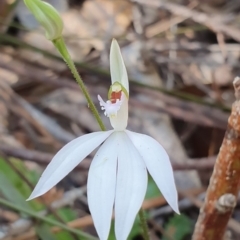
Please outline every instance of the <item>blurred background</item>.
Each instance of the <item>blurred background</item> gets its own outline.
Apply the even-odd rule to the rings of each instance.
[[[179,196],[180,215],[175,215],[167,204],[150,177],[144,206],[152,240],[187,240],[191,237],[205,193],[216,157],[224,135],[231,106],[235,98],[232,85],[233,79],[240,74],[240,0],[174,0],[170,1],[154,0],[49,0],[60,12],[64,22],[64,39],[80,73],[96,105],[100,109],[97,99],[99,93],[105,100],[110,85],[109,64],[109,49],[112,38],[116,38],[119,42],[130,80],[130,105],[128,129],[150,135],[159,141],[169,153],[173,165]],[[42,197],[30,202],[26,201],[42,172],[58,149],[76,137],[83,134],[99,130],[97,123],[89,110],[83,95],[67,67],[59,56],[51,42],[46,39],[43,30],[25,7],[22,0],[0,0],[0,239],[32,240],[39,239],[45,240],[84,239],[72,228],[76,228],[97,237],[88,209],[86,190],[86,183],[89,166],[93,155],[92,154],[54,188]],[[228,239],[240,239],[240,208],[237,207],[228,226]],[[143,240],[141,228],[137,218],[129,238],[135,240]],[[104,121],[110,130],[109,121],[101,112]],[[114,240],[114,230],[112,229],[108,240]],[[58,224],[51,225],[52,219]],[[61,229],[62,224],[66,229]]]

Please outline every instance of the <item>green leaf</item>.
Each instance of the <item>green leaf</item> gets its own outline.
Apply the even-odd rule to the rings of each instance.
[[[11,162],[19,171],[20,172],[34,185],[35,185],[40,175],[33,171],[26,171],[26,167],[23,162],[12,159],[6,160],[0,158],[0,173],[4,174],[8,180],[17,191],[21,194],[24,199],[24,201],[28,198],[32,190],[28,185],[27,183],[23,181],[23,180],[15,170],[9,165],[7,161],[11,161]],[[27,203],[31,207],[36,210],[40,210],[45,209],[43,205],[36,201],[32,201]]]
[[[183,240],[186,235],[190,234],[192,230],[193,224],[190,219],[186,216],[182,214],[183,215],[175,215],[170,219],[165,228],[165,235],[163,238],[163,240]]]
[[[45,209],[45,206],[37,201],[32,201],[26,202],[26,199],[30,194],[32,190],[28,185],[22,178],[11,166],[7,161],[11,161],[15,168],[25,176],[28,180],[30,182],[34,185],[36,184],[39,178],[40,174],[34,171],[26,171],[26,165],[21,161],[13,159],[7,160],[0,158],[0,193],[8,200],[21,208],[28,210],[32,210],[39,211]],[[63,220],[67,222],[73,220],[77,218],[77,213],[69,208],[64,208],[57,210],[57,212]],[[68,239],[69,240],[74,240],[73,236],[66,230],[65,231],[61,231],[53,235],[48,230],[48,234],[51,234],[55,239],[62,240]],[[39,225],[39,231],[36,227],[37,233],[41,234],[40,238],[45,240],[46,239],[53,239],[44,237],[44,229],[47,228],[47,225]],[[51,215],[46,217],[51,219],[56,220],[54,216]],[[26,214],[22,214],[22,210],[21,213],[23,216],[27,216]]]
[[[64,221],[68,222],[73,220],[77,218],[78,216],[77,217],[77,212],[69,208],[62,208],[57,211],[58,214],[63,220]]]
[[[68,222],[73,220],[77,218],[77,212],[69,208],[64,207],[66,208],[57,209],[57,214],[60,216],[63,221]],[[74,240],[77,238],[75,237],[74,239],[73,235],[66,231],[62,231],[55,234],[57,236],[58,240],[66,240],[64,239],[70,240]],[[54,219],[56,218],[52,215],[48,216],[52,219]]]
[[[155,197],[162,195],[161,194],[156,184],[150,175],[149,174],[148,181],[148,185],[146,194],[145,199],[149,199]]]
[[[69,232],[63,231],[59,232],[58,232],[54,235],[56,235],[58,240],[64,240],[68,239],[66,240],[72,240],[81,239],[83,238],[77,237],[75,234],[75,239]]]
[[[68,226],[67,225],[57,221],[43,216],[39,214],[34,211],[31,211],[20,206],[16,204],[12,204],[11,202],[6,200],[2,198],[0,198],[0,204],[1,204],[14,210],[25,213],[33,218],[44,222],[48,224],[56,226],[62,228],[62,229],[72,233],[76,234],[83,239],[91,240],[95,240],[98,239],[80,230],[75,229]]]
[[[0,159],[1,170],[0,173],[0,193],[10,202],[23,209],[30,211],[32,210],[32,208],[29,202],[26,202],[26,198],[24,197],[20,191],[21,190],[25,192],[25,190],[26,190],[30,191],[27,185],[26,184],[16,172],[2,159]],[[48,229],[46,225],[40,225],[36,227],[36,231],[38,235],[41,239],[56,240],[56,239]],[[26,218],[27,214],[21,214]],[[17,187],[14,186],[15,183]],[[4,173],[1,171],[5,171]]]
[[[17,205],[22,208],[26,209],[27,210],[31,210],[31,208],[27,202],[26,203],[25,199],[19,192],[11,183],[5,175],[1,172],[0,173],[0,191],[5,198],[11,202]]]
[[[142,231],[139,217],[137,216],[133,225],[133,227],[129,235],[129,239],[132,239],[136,237],[137,236],[142,234]]]
[[[23,196],[18,190],[8,179],[7,175],[6,175],[1,172],[0,173],[0,193],[10,202],[23,209],[30,211],[32,210],[32,208],[29,203],[30,202],[26,202],[26,200]],[[56,240],[57,240],[48,229],[49,228],[45,225],[39,225],[36,227],[36,231],[38,235],[41,239]],[[7,173],[9,172],[11,176],[14,176],[13,172],[10,169]],[[28,216],[25,214],[21,214],[25,217]]]
[[[0,159],[0,171],[5,175],[6,175],[10,183],[11,182],[20,192],[25,193],[30,193],[30,189],[25,185],[21,178],[12,168],[12,167],[6,162],[10,160],[8,160]],[[14,162],[13,164],[16,166]],[[25,171],[26,173],[26,170]]]
[[[51,232],[49,227],[45,224],[39,224],[35,229],[39,237],[43,240],[56,240],[59,239],[55,237]]]
[[[131,231],[128,237],[128,239],[133,239],[137,236],[140,236],[142,234],[142,230],[141,230],[139,217],[136,218]],[[114,219],[111,224],[110,234],[109,235],[108,240],[114,240],[116,239],[114,229]]]

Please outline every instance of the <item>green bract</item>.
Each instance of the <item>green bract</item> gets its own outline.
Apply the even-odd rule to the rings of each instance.
[[[49,4],[43,1],[39,0],[24,0],[25,4],[27,7],[32,13],[39,23],[42,25],[46,32],[46,36],[50,41],[55,40],[61,37],[63,28],[63,22],[59,14],[55,8]]]

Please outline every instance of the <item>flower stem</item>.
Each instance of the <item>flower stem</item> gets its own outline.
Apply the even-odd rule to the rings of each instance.
[[[149,233],[149,231],[146,219],[144,213],[143,209],[141,208],[139,212],[140,223],[142,227],[144,240],[150,240]]]
[[[105,131],[106,129],[103,122],[95,105],[93,102],[87,89],[83,82],[82,78],[81,78],[69,53],[66,46],[64,41],[62,37],[52,41],[55,46],[60,53],[62,57],[68,66],[77,82],[81,89],[88,103],[89,107],[90,108],[100,127],[102,131]]]

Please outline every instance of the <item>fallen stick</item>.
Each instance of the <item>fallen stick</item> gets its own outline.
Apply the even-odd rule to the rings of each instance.
[[[233,84],[235,91],[236,100],[232,106],[232,111],[228,121],[228,125],[222,145],[215,164],[213,172],[207,192],[204,204],[201,209],[192,239],[195,240],[222,240],[224,236],[227,225],[237,201],[237,196],[239,188],[240,174],[240,78],[238,77],[234,80]]]

